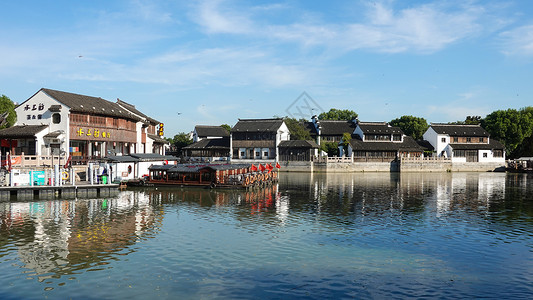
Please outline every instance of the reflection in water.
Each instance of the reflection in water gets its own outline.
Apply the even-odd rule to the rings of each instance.
[[[488,211],[493,203],[505,198],[506,182],[511,180],[515,185],[520,181],[513,177],[508,178],[502,173],[392,173],[388,174],[378,173],[344,174],[313,174],[291,173],[281,177],[280,188],[291,194],[291,199],[295,194],[309,195],[316,203],[317,212],[325,211],[340,213],[359,213],[364,215],[370,211],[381,211],[385,209],[392,209],[418,211],[430,210],[439,216],[451,210],[462,208],[477,211]]]
[[[150,234],[150,230],[161,223],[163,216],[162,211],[157,211],[148,203],[147,199],[134,192],[126,192],[113,199],[63,200],[35,202],[0,203],[0,218],[2,222],[0,229],[2,237],[1,247],[9,246],[16,247],[22,267],[32,270],[27,276],[36,275],[40,281],[51,277],[72,274],[79,270],[93,268],[98,265],[105,265],[107,260],[112,259],[111,254],[119,253],[133,244],[146,233]]]
[[[89,295],[94,298],[298,298],[394,298],[415,297],[471,298],[493,296],[523,297],[533,293],[530,283],[533,278],[533,237],[530,232],[533,221],[533,179],[524,174],[473,173],[401,173],[311,174],[281,174],[279,184],[265,189],[249,191],[182,188],[147,188],[121,192],[117,198],[66,201],[61,200],[7,203],[0,203],[0,284],[6,288],[0,291],[0,298],[65,298],[74,295]],[[27,285],[37,285],[37,289],[23,289]]]

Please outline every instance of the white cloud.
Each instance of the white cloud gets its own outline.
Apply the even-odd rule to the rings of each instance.
[[[254,26],[247,16],[242,12],[231,11],[228,5],[222,5],[223,0],[208,0],[201,3],[198,8],[198,12],[194,16],[195,21],[205,29],[207,33],[225,33],[238,34],[249,33],[254,30],[250,27]]]
[[[318,18],[307,18],[288,24],[264,24],[260,15],[253,8],[233,7],[230,2],[222,2],[222,0],[210,0],[202,3],[199,7],[196,21],[209,33],[226,33],[277,40],[281,42],[296,42],[305,47],[312,46],[320,46],[329,49],[334,48],[343,52],[361,49],[367,49],[379,52],[403,52],[407,51],[424,52],[435,52],[459,40],[474,36],[482,31],[483,27],[480,23],[486,11],[480,6],[465,4],[456,6],[440,2],[395,10],[390,2],[379,2],[366,5],[366,19],[352,22],[336,23],[323,22]],[[276,7],[280,9],[290,9],[287,7]],[[305,11],[300,13],[305,16]]]
[[[501,36],[503,40],[503,48],[502,52],[507,55],[533,56],[533,25],[527,25],[519,27],[513,29],[502,33]]]

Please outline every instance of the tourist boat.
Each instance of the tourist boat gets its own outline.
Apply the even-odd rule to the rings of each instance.
[[[179,165],[154,165],[149,168],[149,176],[145,181],[145,185],[149,185],[186,186],[193,186],[215,188],[247,188],[257,186],[265,186],[277,181],[277,173],[272,166],[262,167],[258,168],[249,164],[181,164]]]

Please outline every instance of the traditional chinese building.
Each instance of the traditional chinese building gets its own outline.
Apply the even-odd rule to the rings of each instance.
[[[274,118],[272,119],[240,119],[231,130],[231,146],[233,153],[233,159],[258,160],[278,160],[279,154],[279,145],[281,141],[290,140],[290,132],[282,118]]]
[[[165,141],[157,135],[157,126],[162,127],[157,121],[141,113],[132,105],[120,100],[115,103],[100,98],[48,89],[43,88],[21,104],[15,109],[17,116],[17,122],[13,127],[0,131],[0,137],[4,148],[14,154],[40,155],[61,154],[71,154],[73,161],[84,161],[88,159],[116,155],[126,155],[130,153],[155,153],[164,154],[164,147]]]

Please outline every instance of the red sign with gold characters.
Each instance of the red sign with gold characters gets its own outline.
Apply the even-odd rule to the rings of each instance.
[[[162,123],[159,124],[158,134],[159,136],[163,136],[164,132],[164,124]]]

